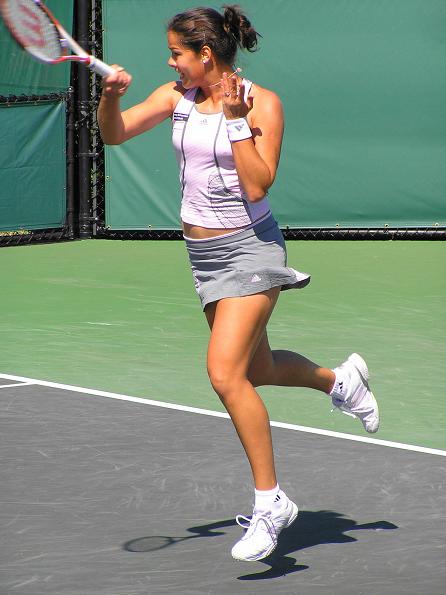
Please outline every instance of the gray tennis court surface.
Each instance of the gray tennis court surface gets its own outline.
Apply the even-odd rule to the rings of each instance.
[[[0,522],[1,572],[0,593],[27,595],[171,595],[284,594],[445,595],[446,589],[445,511],[446,507],[446,457],[273,428],[280,484],[300,505],[301,512],[294,526],[282,533],[278,552],[268,561],[252,563],[234,562],[229,550],[242,532],[233,519],[236,513],[250,514],[252,490],[249,469],[229,420],[35,385],[4,386],[14,382],[0,380],[2,466]]]

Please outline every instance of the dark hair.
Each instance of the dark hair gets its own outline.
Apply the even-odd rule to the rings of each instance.
[[[167,24],[167,30],[174,32],[180,36],[182,45],[198,53],[206,45],[210,47],[220,61],[233,65],[238,48],[245,49],[253,53],[257,48],[257,39],[260,35],[255,30],[246,16],[238,5],[223,5],[224,10],[223,15],[213,8],[200,7],[188,10],[174,16]]]

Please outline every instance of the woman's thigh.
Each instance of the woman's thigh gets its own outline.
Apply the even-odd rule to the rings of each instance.
[[[207,306],[205,313],[211,330],[211,334],[208,350],[208,372],[225,376],[229,374],[246,377],[251,364],[259,346],[262,345],[262,354],[265,348],[265,329],[280,292],[280,288],[274,288],[264,292],[238,298],[226,298]]]

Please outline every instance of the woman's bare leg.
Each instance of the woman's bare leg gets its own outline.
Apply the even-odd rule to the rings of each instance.
[[[253,387],[265,385],[307,387],[327,393],[331,392],[335,379],[334,372],[315,363],[298,353],[282,350],[271,351],[268,340],[266,326],[280,291],[276,288],[267,292],[240,298],[227,298],[209,305],[205,312],[211,331],[208,354],[208,371],[212,385],[222,401],[230,415],[249,460],[257,489],[267,490],[275,486],[276,482],[269,417],[263,402]]]
[[[277,288],[262,293],[238,298],[225,298],[207,308],[206,313],[211,330],[211,335],[208,351],[208,373],[214,389],[221,399],[231,418],[247,455],[252,471],[256,489],[267,490],[274,488],[277,484],[274,462],[271,434],[268,414],[262,400],[247,377],[249,366],[264,332],[279,293]]]
[[[329,394],[335,381],[335,375],[332,370],[321,366],[295,352],[284,350],[270,350],[266,329],[260,340],[256,351],[250,365],[248,376],[254,386],[263,386],[267,385],[297,387],[306,387],[321,391]]]

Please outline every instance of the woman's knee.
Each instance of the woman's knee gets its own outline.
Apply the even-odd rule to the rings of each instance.
[[[268,384],[266,375],[264,374],[263,374],[261,370],[249,370],[248,375],[248,379],[254,387],[259,387],[264,386]]]
[[[272,353],[270,357],[261,359],[260,361],[255,359],[251,364],[248,371],[248,379],[254,387],[266,386],[274,384],[275,370],[274,356]]]
[[[230,372],[221,367],[208,365],[208,369],[207,369],[210,382],[214,390],[220,397],[220,398],[229,392],[232,382]]]
[[[246,376],[244,377],[230,369],[224,366],[218,365],[208,365],[208,374],[212,387],[219,397],[224,403],[230,400],[232,396],[237,394],[239,388],[243,382],[246,382]]]

